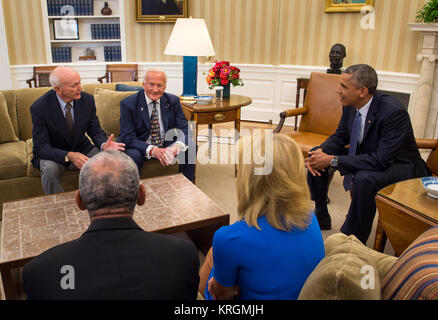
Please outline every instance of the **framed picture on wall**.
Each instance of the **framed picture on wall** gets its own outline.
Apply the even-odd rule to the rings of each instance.
[[[184,18],[188,17],[188,0],[136,0],[136,22],[175,22],[177,18]]]
[[[362,10],[363,6],[374,6],[374,0],[326,0],[325,8],[325,12],[359,12]]]
[[[77,40],[79,39],[79,35],[78,20],[76,19],[54,19],[53,21],[53,25],[54,39],[57,40]]]

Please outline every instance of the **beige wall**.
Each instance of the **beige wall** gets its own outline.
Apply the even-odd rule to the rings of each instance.
[[[347,57],[343,64],[369,63],[379,70],[412,73],[419,73],[421,65],[415,60],[420,38],[419,33],[411,32],[407,23],[414,22],[416,13],[427,0],[375,0],[375,30],[361,30],[360,23],[363,16],[359,13],[324,13],[324,0],[189,0],[189,14],[195,18],[200,17],[205,18],[214,46],[217,59],[229,60],[235,63],[287,65],[328,65],[328,53],[333,43],[340,42],[347,46]],[[3,0],[10,64],[46,64],[41,8],[40,0]],[[174,24],[150,23],[135,23],[135,0],[125,0],[125,15],[127,62],[166,62],[181,61],[180,57],[164,56],[163,52]]]

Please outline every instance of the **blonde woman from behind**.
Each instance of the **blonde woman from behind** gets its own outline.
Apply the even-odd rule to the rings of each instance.
[[[241,137],[239,148],[239,159],[237,183],[238,213],[240,220],[231,225],[223,227],[216,231],[213,240],[213,245],[200,272],[201,278],[199,292],[207,299],[271,299],[296,299],[306,279],[324,256],[324,244],[317,220],[312,210],[303,157],[299,147],[292,138],[282,134],[276,134],[267,139],[263,135],[259,138]],[[262,155],[265,161],[261,163]]]

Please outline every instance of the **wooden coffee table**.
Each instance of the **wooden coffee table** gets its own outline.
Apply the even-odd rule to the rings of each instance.
[[[389,239],[394,250],[396,256],[400,256],[407,247],[420,235],[428,229],[438,224],[438,201],[429,197],[422,185],[421,178],[417,178],[395,183],[380,190],[377,194],[375,199],[379,214],[376,235],[374,245],[374,249],[382,253],[386,243],[386,239]]]
[[[13,299],[17,297],[18,289],[14,283],[11,271],[22,266],[33,258],[51,247],[76,239],[84,233],[90,224],[88,212],[80,210],[77,206],[74,199],[75,191],[4,203],[0,251],[0,268],[6,299]],[[146,205],[136,207],[133,218],[138,225],[146,231],[168,234],[185,232],[202,252],[206,254],[211,245],[213,234],[220,227],[229,224],[229,214],[225,212],[196,186],[188,180],[181,174],[141,180],[146,187]]]

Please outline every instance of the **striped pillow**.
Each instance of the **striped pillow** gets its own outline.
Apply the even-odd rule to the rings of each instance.
[[[438,226],[430,229],[418,237],[403,253],[386,275],[382,282],[382,299],[387,300],[427,300],[438,299]]]

